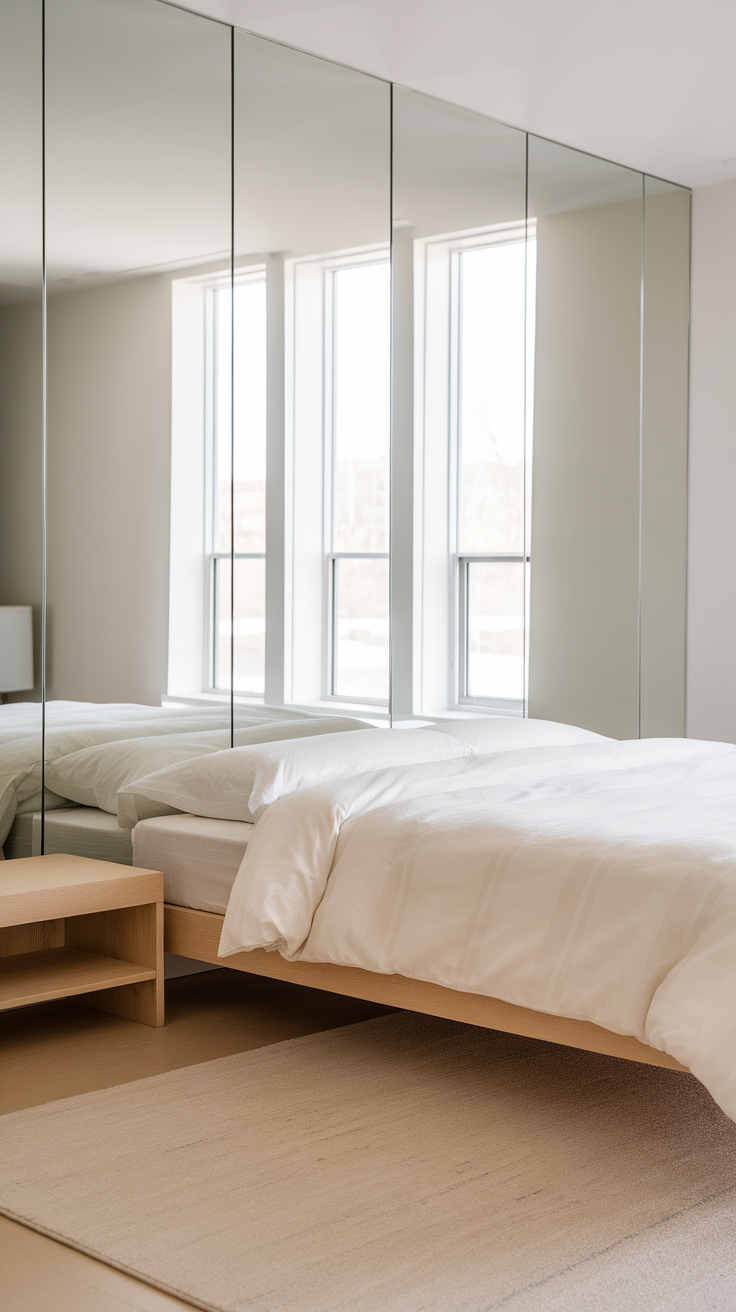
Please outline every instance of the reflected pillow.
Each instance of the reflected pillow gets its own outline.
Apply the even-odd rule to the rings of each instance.
[[[230,745],[230,731],[224,728],[198,732],[130,738],[84,748],[48,762],[46,766],[46,781],[61,797],[114,814],[118,811],[117,798],[119,790],[132,781],[160,769],[205,755],[221,752]],[[289,721],[281,720],[235,731],[235,744],[255,744],[299,737],[351,731],[368,727],[359,721],[346,718],[318,718]],[[177,808],[161,805],[146,808],[146,816],[166,814]]]

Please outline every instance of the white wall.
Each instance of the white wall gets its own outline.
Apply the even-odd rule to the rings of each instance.
[[[639,736],[639,469],[640,324],[642,202],[631,200],[537,219],[537,292],[532,500],[529,716],[570,722],[620,739]]]
[[[167,665],[171,391],[171,278],[159,274],[50,297],[48,307],[48,697],[157,704],[167,685]]]
[[[33,605],[35,692],[11,694],[11,700],[41,700],[40,621],[42,586],[42,349],[40,300],[0,307],[0,605]]]
[[[691,332],[689,502],[687,736],[736,742],[736,599],[734,581],[736,570],[736,180],[697,189],[693,192]]]

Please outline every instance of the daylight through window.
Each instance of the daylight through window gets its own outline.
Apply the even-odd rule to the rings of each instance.
[[[265,674],[266,433],[266,287],[264,274],[258,273],[235,283],[232,302],[229,285],[215,289],[213,295],[214,512],[213,517],[213,651],[214,687],[230,688],[231,654],[231,588],[234,599],[232,657],[234,690],[254,695],[263,695]],[[234,402],[231,426],[231,368]],[[231,547],[234,559],[234,581],[231,575]],[[231,339],[235,345],[231,360]]]

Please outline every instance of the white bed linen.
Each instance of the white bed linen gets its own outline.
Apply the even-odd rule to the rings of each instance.
[[[229,712],[219,708],[199,710],[195,708],[154,707],[131,704],[102,704],[51,700],[46,707],[45,759],[49,762],[69,753],[101,743],[149,734],[173,733],[225,727],[229,720]],[[41,708],[38,704],[20,703],[0,708],[0,843],[4,842],[15,815],[38,809],[41,804]],[[65,800],[47,790],[45,806],[61,806]]]
[[[46,706],[45,760],[49,764],[66,755],[103,744],[144,737],[228,729],[230,722],[230,706],[185,707],[51,701]],[[41,707],[34,703],[19,703],[0,707],[0,845],[4,842],[16,814],[37,810],[41,804]],[[286,709],[249,705],[238,710],[239,728],[295,719],[309,721],[315,717]],[[47,807],[63,805],[64,797],[47,790],[44,799]],[[93,799],[72,797],[87,802]]]
[[[332,720],[332,732],[312,732],[319,722],[306,726],[311,736],[272,735],[283,740],[241,746],[180,761],[124,785],[118,795],[118,818],[122,826],[157,813],[144,808],[159,803],[163,814],[167,808],[203,816],[252,822],[259,809],[294,791],[380,769],[475,755],[486,755],[532,745],[611,741],[589,731],[545,721],[499,719],[484,721],[448,722],[443,731],[426,728],[394,730],[388,729],[334,734],[337,726],[350,727],[351,721]]]
[[[224,729],[147,735],[100,744],[64,755],[46,765],[46,783],[58,794],[83,805],[97,807],[114,815],[118,815],[118,794],[123,787],[141,777],[201,756],[218,753],[231,748],[231,731],[229,726]],[[331,733],[340,733],[363,728],[359,721],[341,717],[310,718],[301,715],[292,719],[277,718],[246,727],[237,726],[233,734],[235,747]],[[170,808],[162,806],[135,817],[134,821],[159,813],[166,813]]]
[[[132,865],[132,847],[130,831],[122,830],[117,824],[116,818],[97,808],[75,806],[60,808],[46,813],[44,827],[44,852],[49,853],[62,853],[128,865]],[[41,812],[33,815],[32,855],[41,854]]]
[[[423,979],[555,1014],[589,1020],[671,1053],[699,1077],[729,1116],[736,1119],[736,747],[668,739],[527,750],[385,770],[294,793],[265,809],[258,821],[230,897],[220,948],[221,956],[255,948],[279,949],[288,960],[327,961]]]
[[[188,815],[158,817],[140,821],[132,832],[134,866],[162,871],[164,876],[164,901],[174,904],[224,914],[231,890],[254,826],[245,822],[211,819]]]

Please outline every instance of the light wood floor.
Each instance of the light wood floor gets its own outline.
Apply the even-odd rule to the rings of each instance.
[[[384,1014],[390,1008],[225,969],[167,981],[166,990],[166,1025],[158,1030],[63,1000],[0,1015],[0,1114],[125,1082]],[[162,1312],[189,1306],[56,1242],[0,1217],[0,1269],[2,1273],[2,1312],[123,1312],[128,1309]]]

